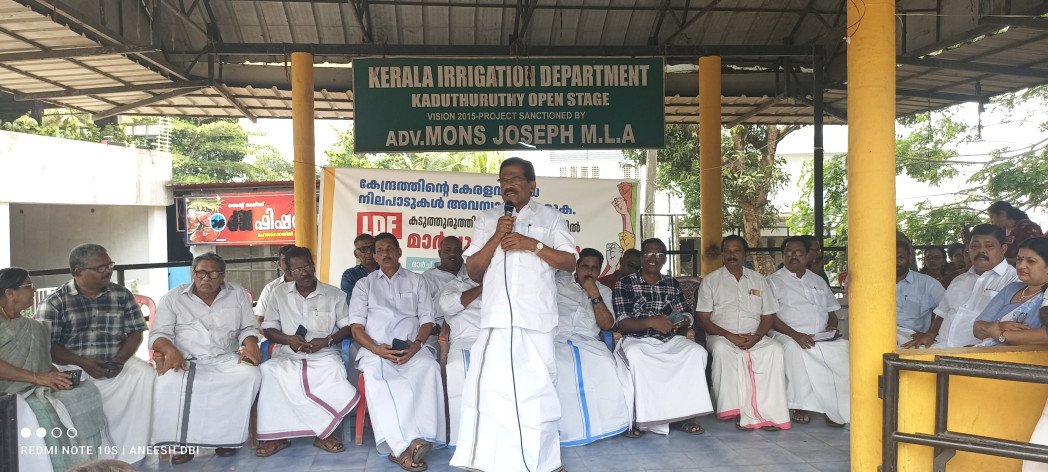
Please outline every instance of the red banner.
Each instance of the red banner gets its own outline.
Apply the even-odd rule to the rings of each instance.
[[[249,194],[221,195],[210,197],[186,197],[186,235],[188,244],[237,245],[276,245],[291,244],[295,243],[294,228],[295,221],[294,210],[294,195],[289,193],[280,194]]]

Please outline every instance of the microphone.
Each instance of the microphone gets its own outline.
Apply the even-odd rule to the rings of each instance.
[[[504,216],[512,216],[514,208],[512,202],[506,201],[504,205]]]

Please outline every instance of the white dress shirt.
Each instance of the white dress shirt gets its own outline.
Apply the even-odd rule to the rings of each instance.
[[[307,341],[332,335],[340,329],[350,325],[345,295],[338,287],[318,282],[314,291],[303,297],[298,291],[294,282],[288,282],[277,286],[271,293],[270,303],[265,312],[262,329],[276,329],[287,335],[294,335],[300,325],[308,331],[305,337]],[[297,355],[286,344],[278,347],[282,354]],[[334,345],[323,349],[337,351],[340,346]]]
[[[485,292],[482,303],[481,328],[500,328],[519,327],[545,333],[555,330],[558,320],[556,301],[555,269],[532,252],[519,250],[506,252],[498,246],[485,273],[483,283]],[[575,242],[568,229],[567,224],[560,213],[531,199],[517,215],[513,230],[520,234],[534,239],[553,249],[570,253],[578,257]],[[477,253],[494,234],[499,218],[505,214],[502,206],[483,211],[477,219],[471,245],[463,253],[467,258]]]
[[[806,269],[802,277],[798,277],[792,272],[783,267],[768,277],[768,283],[771,287],[778,303],[779,309],[776,315],[779,319],[796,331],[807,334],[815,334],[826,330],[829,316],[829,312],[839,310],[840,306],[826,281],[811,271]]]
[[[446,315],[446,320],[450,325],[451,329],[449,337],[449,342],[454,343],[460,340],[474,340],[478,337],[480,330],[480,325],[482,297],[475,298],[468,306],[462,306],[461,297],[465,291],[480,286],[466,275],[462,275],[446,284],[437,297],[440,308]]]
[[[243,287],[228,282],[223,284],[214,301],[209,306],[193,292],[193,284],[183,284],[171,290],[160,299],[150,331],[149,344],[151,348],[158,339],[163,338],[170,340],[186,359],[196,358],[200,360],[219,357],[237,352],[245,338],[252,336],[259,338],[257,326],[246,291]]]
[[[754,333],[759,326],[761,316],[775,314],[780,308],[765,278],[754,270],[743,268],[743,276],[738,280],[724,266],[707,275],[700,285],[696,307],[696,312],[711,312],[711,322],[733,334]]]
[[[980,340],[974,336],[973,329],[975,321],[987,305],[1004,287],[1017,280],[1016,269],[1003,259],[997,266],[980,274],[976,274],[974,267],[957,277],[951,282],[938,306],[934,309],[934,313],[944,319],[935,342],[943,347],[960,347],[978,344]]]
[[[918,332],[926,332],[931,324],[932,310],[938,306],[944,296],[945,290],[940,282],[929,276],[910,270],[905,279],[897,283],[897,327],[904,328]]]
[[[349,307],[349,319],[351,324],[360,324],[375,343],[391,345],[394,338],[410,342],[416,340],[421,324],[433,323],[432,299],[425,281],[421,275],[399,267],[392,277],[387,277],[381,268],[373,272],[356,283]],[[357,355],[358,360],[367,351],[362,348]]]
[[[261,291],[256,303],[255,302],[254,310],[255,316],[264,317],[267,308],[269,304],[269,299],[274,289],[281,284],[285,282],[284,277],[280,276],[265,285]]]
[[[433,298],[433,304],[434,323],[438,325],[442,325],[446,314],[439,304],[438,299],[443,288],[454,279],[467,273],[465,263],[463,263],[457,274],[448,272],[437,267],[430,268],[421,274],[426,282],[430,294]]]
[[[585,290],[575,279],[574,274],[563,271],[559,271],[557,278],[557,300],[559,312],[559,318],[556,338],[561,341],[575,334],[582,336],[596,339],[600,331],[595,318],[594,306]],[[599,282],[596,285],[605,305],[610,309],[612,305],[613,291]]]

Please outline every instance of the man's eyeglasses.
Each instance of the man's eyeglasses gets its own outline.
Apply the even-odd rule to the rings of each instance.
[[[91,270],[97,273],[102,274],[108,273],[113,271],[116,264],[112,262],[107,264],[94,267],[83,267],[83,269]]]
[[[214,280],[220,278],[224,275],[224,271],[195,271],[194,275],[197,279],[204,280]]]
[[[374,246],[360,246],[362,247],[358,247],[354,250],[362,254],[372,254],[376,251],[375,250]]]
[[[313,273],[316,267],[312,264],[304,266],[295,268],[289,268],[288,272],[293,275],[296,275],[308,273]]]
[[[35,290],[35,288],[34,284],[30,283],[26,284],[23,284],[17,287],[20,289],[24,288],[28,288],[31,290]]]
[[[501,184],[519,184],[524,183],[528,181],[526,177],[522,176],[512,176],[514,177],[502,178],[497,179],[497,182]]]
[[[657,258],[666,256],[666,253],[660,252],[646,252],[648,253],[643,253],[643,256],[648,257]]]

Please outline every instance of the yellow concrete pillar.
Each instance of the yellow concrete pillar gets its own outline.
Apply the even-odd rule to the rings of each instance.
[[[313,54],[305,52],[296,52],[291,54],[291,77],[294,154],[294,198],[296,223],[295,233],[296,245],[310,249],[316,258],[317,244],[317,222],[314,123],[314,83]]]
[[[721,113],[721,58],[717,56],[704,56],[699,59],[699,110],[700,212],[701,262],[700,273],[704,276],[723,265],[719,254],[719,247],[723,234],[723,213],[721,135],[722,120]]]
[[[853,471],[875,472],[881,463],[882,404],[877,395],[877,380],[882,371],[882,354],[895,350],[895,284],[894,265],[896,213],[895,192],[895,0],[867,0],[863,2],[848,2],[848,49],[847,53],[848,83],[848,224],[849,246],[848,254],[851,346],[851,466]]]

